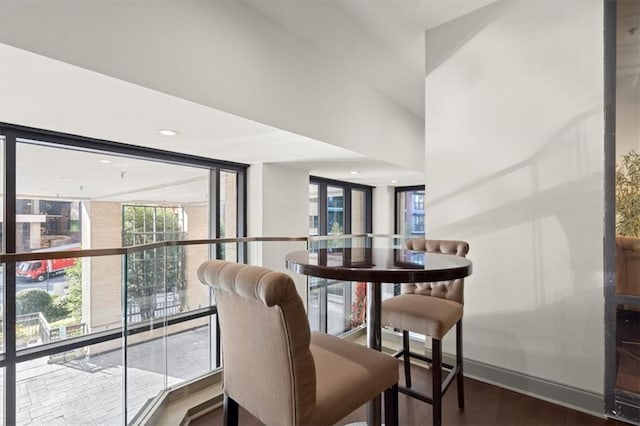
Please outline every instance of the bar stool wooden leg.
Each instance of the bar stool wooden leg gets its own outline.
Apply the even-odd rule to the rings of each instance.
[[[409,331],[403,331],[403,358],[405,377],[405,386],[410,389],[411,386],[410,360],[410,348]]]
[[[385,391],[384,395],[385,403],[385,426],[399,426],[398,407],[398,385],[396,384]]]
[[[432,397],[433,401],[433,426],[441,426],[442,422],[441,415],[442,417],[442,406],[441,402],[442,396],[442,360],[441,341],[437,339],[432,339],[432,385],[433,393]]]
[[[456,362],[459,367],[459,370],[457,376],[458,405],[460,410],[464,410],[465,403],[464,398],[464,387],[463,364],[463,352],[462,319],[460,319],[456,325]]]

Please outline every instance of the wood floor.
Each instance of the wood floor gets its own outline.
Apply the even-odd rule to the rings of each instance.
[[[465,383],[465,411],[458,411],[455,381],[445,395],[443,401],[443,425],[450,426],[588,426],[605,425],[609,426],[626,424],[617,421],[596,417],[501,388],[466,378]],[[400,424],[408,426],[430,426],[432,422],[430,405],[400,394],[399,399],[399,408]],[[415,390],[428,390],[431,386],[429,370],[418,367],[412,367],[412,377]],[[222,409],[218,409],[191,422],[191,426],[222,425]],[[366,420],[365,408],[361,407],[338,423],[342,425]],[[261,426],[260,422],[241,408],[240,415],[240,426]],[[403,380],[401,371],[401,384]]]

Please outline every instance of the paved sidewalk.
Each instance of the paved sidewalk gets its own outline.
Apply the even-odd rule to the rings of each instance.
[[[103,354],[60,363],[48,363],[49,357],[18,364],[17,371],[17,425],[123,425],[123,367],[121,350]],[[128,351],[127,388],[128,422],[132,419],[148,400],[153,398],[165,388],[203,374],[209,371],[208,329],[204,327],[170,336],[167,340],[166,359],[164,341],[160,339],[129,347]],[[164,376],[165,367],[169,371],[169,376]],[[0,392],[3,385],[0,380]]]

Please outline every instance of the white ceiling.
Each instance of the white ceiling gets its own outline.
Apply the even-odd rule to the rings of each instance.
[[[379,0],[300,1],[282,0],[241,0],[246,4],[325,56],[366,81],[420,118],[424,118],[424,84],[425,66],[424,35],[425,31],[496,1],[494,0],[430,0],[403,0],[399,1]]]
[[[329,144],[239,117],[205,106],[0,43],[0,121],[53,130],[243,163],[275,162],[306,170],[313,175],[372,185],[411,185],[424,183],[423,174]],[[244,0],[245,4],[311,48],[364,80],[391,99],[423,120],[424,111],[424,31],[493,2],[489,0],[419,1],[415,0],[391,1],[372,0],[365,2],[355,0],[285,1]],[[179,183],[182,178],[170,173],[158,176],[147,174],[144,181],[128,181],[126,190],[114,191],[96,187],[90,196],[105,197],[114,193],[135,192],[135,188],[147,188],[148,180],[169,184],[170,177]],[[30,158],[32,183],[51,179],[52,157]],[[60,191],[76,198],[79,187],[88,195],[88,186],[67,176],[58,185],[68,184],[68,189]],[[55,165],[81,167],[71,156],[55,159]],[[159,128],[179,129],[179,136],[165,137],[156,133]],[[34,194],[41,192],[42,185],[25,187],[25,193]],[[111,185],[108,179],[97,179],[94,185]],[[95,171],[94,163],[86,163],[89,169]]]

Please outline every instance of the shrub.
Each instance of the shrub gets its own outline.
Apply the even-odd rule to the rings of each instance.
[[[56,297],[45,313],[45,316],[48,322],[53,322],[67,317],[71,313],[68,306],[68,302],[67,297],[63,296],[61,297]]]
[[[45,290],[33,288],[19,291],[16,295],[16,315],[23,315],[33,313],[41,312],[45,315],[47,313],[49,308],[52,304],[52,298]]]

